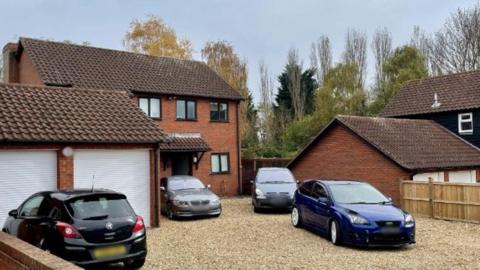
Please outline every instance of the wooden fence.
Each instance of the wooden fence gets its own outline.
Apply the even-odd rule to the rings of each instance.
[[[480,184],[466,184],[442,182],[435,182],[430,179],[429,181],[401,181],[400,188],[402,201],[401,202],[402,207],[407,211],[415,215],[448,220],[457,220],[475,222],[480,222]]]
[[[252,185],[251,182],[255,177],[258,169],[264,167],[285,167],[291,159],[281,158],[258,158],[256,159],[242,159],[242,194],[247,195],[251,194],[251,189]]]

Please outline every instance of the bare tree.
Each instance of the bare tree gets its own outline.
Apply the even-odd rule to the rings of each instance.
[[[375,60],[375,68],[376,72],[375,77],[375,87],[381,87],[385,82],[385,75],[383,70],[383,66],[386,60],[391,56],[392,52],[392,37],[390,33],[387,28],[378,28],[374,33],[371,46]]]
[[[269,143],[273,141],[274,131],[273,99],[273,82],[272,78],[269,73],[268,69],[264,61],[259,61],[260,81],[260,92],[261,100],[259,106],[260,128],[260,132],[261,140],[265,143]]]
[[[4,75],[3,72],[3,67],[4,69],[3,64],[3,59],[0,54],[0,82],[4,82],[3,75]]]
[[[433,39],[433,43],[431,47],[431,60],[436,68],[438,69],[438,73],[443,74],[475,70],[480,68],[480,4],[477,3],[473,8],[467,9],[459,9],[450,15],[443,27],[440,31],[436,32]]]
[[[322,85],[325,76],[332,66],[332,54],[330,41],[327,35],[322,35],[317,41],[312,43],[311,48],[311,53],[310,58],[312,67],[316,69],[316,78],[319,84]]]
[[[410,45],[416,48],[421,52],[425,59],[425,63],[426,67],[430,74],[435,75],[440,75],[441,73],[438,67],[432,60],[432,45],[433,45],[431,37],[424,31],[418,26],[414,26],[414,27],[410,42]]]
[[[345,63],[357,65],[358,69],[358,80],[361,86],[363,87],[366,74],[366,68],[367,62],[366,64],[367,53],[366,49],[367,39],[366,33],[358,31],[354,29],[348,29],[346,37],[345,50],[343,55],[343,59]]]
[[[294,112],[294,119],[297,120],[302,119],[304,115],[304,110],[305,100],[301,88],[302,65],[300,62],[297,49],[291,48],[288,54],[287,68],[287,72],[289,80],[289,87],[288,87],[292,101],[292,105]]]

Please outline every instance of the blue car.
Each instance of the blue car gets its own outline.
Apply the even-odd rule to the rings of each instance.
[[[338,245],[342,243],[359,246],[390,246],[397,247],[415,243],[415,221],[411,215],[394,205],[392,201],[372,186],[364,182],[350,181],[307,180],[296,191],[294,197],[294,206],[292,210],[291,219],[293,226],[298,227],[303,226],[317,232],[328,235],[333,244]]]

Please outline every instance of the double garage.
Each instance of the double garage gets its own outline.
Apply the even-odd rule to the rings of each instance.
[[[9,210],[17,208],[25,199],[36,192],[61,188],[89,189],[93,187],[97,189],[102,188],[111,189],[125,194],[137,214],[145,218],[146,224],[150,224],[151,216],[150,194],[151,180],[151,149],[80,149],[70,150],[73,161],[59,162],[59,154],[61,159],[65,158],[60,150],[25,150],[0,150],[0,177],[2,185],[0,192],[0,224],[4,223]],[[68,179],[61,185],[59,176],[73,169],[73,183],[69,183]]]
[[[61,189],[110,189],[125,194],[137,214],[142,216],[147,224],[154,226],[158,225],[158,216],[155,184],[158,179],[159,147],[161,143],[167,141],[168,137],[139,109],[126,92],[109,90],[93,90],[40,86],[36,87],[11,84],[0,84],[0,227],[2,227],[9,211],[16,208],[32,194],[42,191]]]

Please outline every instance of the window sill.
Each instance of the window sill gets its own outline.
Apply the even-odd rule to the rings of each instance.
[[[226,172],[219,172],[213,173],[213,172],[209,174],[214,175],[225,175],[230,174],[230,171]]]
[[[211,123],[229,123],[229,121],[227,120],[210,120]]]
[[[473,135],[473,131],[459,131],[459,135]]]
[[[177,117],[176,121],[185,121],[196,122],[199,120],[195,119],[178,119]]]

